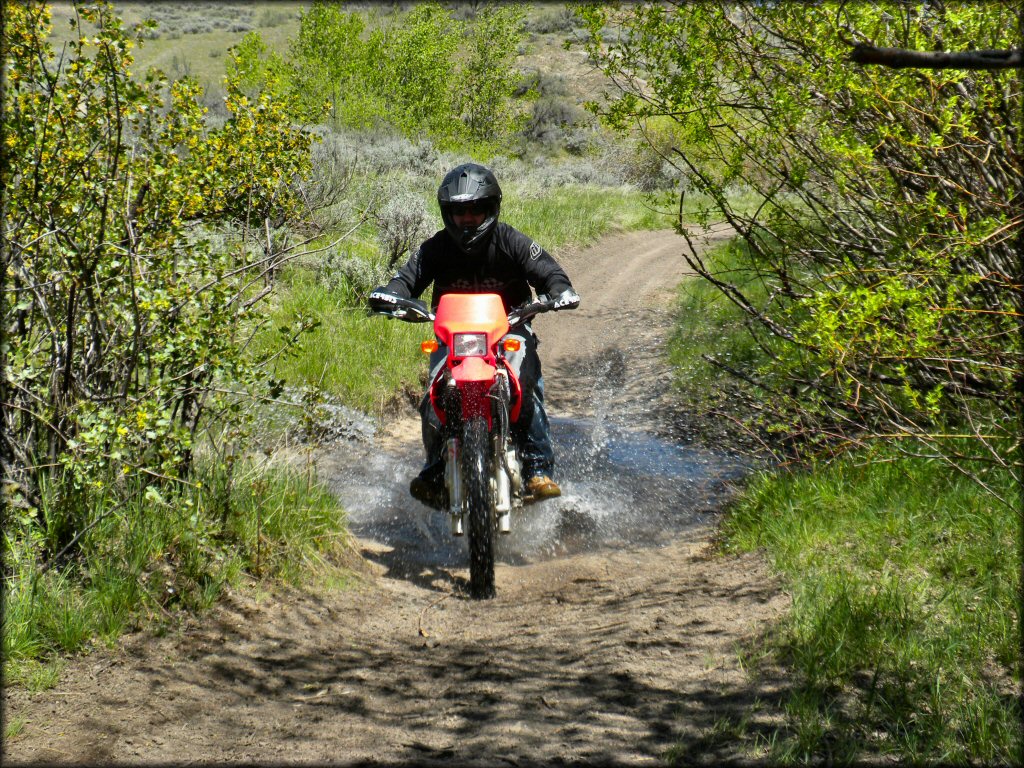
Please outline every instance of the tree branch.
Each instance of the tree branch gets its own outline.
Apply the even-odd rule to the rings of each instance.
[[[984,70],[1024,68],[1024,56],[1020,49],[1002,50],[983,50],[964,52],[932,52],[880,47],[863,44],[856,44],[850,56],[850,61],[859,64],[878,64],[894,68],[959,69]]]

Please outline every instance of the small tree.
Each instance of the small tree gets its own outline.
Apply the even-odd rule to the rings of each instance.
[[[451,9],[436,3],[417,4],[407,12],[394,10],[383,16],[383,23],[368,35],[360,13],[344,13],[336,3],[316,2],[302,15],[299,33],[290,43],[287,79],[296,97],[309,107],[330,100],[337,122],[362,129],[384,121],[409,137],[425,134],[444,146],[466,141],[496,142],[505,140],[519,129],[526,117],[515,108],[514,93],[521,77],[514,66],[523,34],[524,11],[517,6],[490,7],[470,15],[471,21],[459,20]],[[246,54],[244,72],[256,71],[269,78],[273,73],[273,59],[251,41],[239,50]]]
[[[456,92],[455,99],[456,109],[464,124],[468,136],[478,140],[499,142],[504,141],[521,130],[528,118],[525,110],[517,108],[511,96],[522,80],[522,74],[515,69],[514,64],[523,36],[523,22],[526,14],[521,6],[514,5],[489,6],[476,15],[475,21],[468,29],[468,46],[470,53],[455,81]]]
[[[363,128],[371,126],[373,117],[382,110],[377,96],[369,86],[370,74],[378,64],[367,59],[368,47],[362,39],[365,27],[362,16],[357,12],[345,13],[340,4],[318,0],[309,9],[301,14],[298,36],[290,42],[289,59],[297,94],[311,106],[327,101],[331,102],[332,116],[343,125]]]
[[[242,93],[237,78],[227,82],[229,119],[220,130],[206,127],[199,86],[190,79],[170,83],[156,70],[137,81],[130,73],[133,47],[141,41],[145,26],[128,33],[108,3],[76,7],[78,17],[96,30],[77,34],[59,59],[50,46],[50,12],[45,5],[4,2],[3,49],[7,83],[3,96],[5,195],[2,272],[7,278],[1,310],[7,357],[3,372],[4,482],[21,508],[38,508],[44,485],[67,499],[99,487],[118,488],[119,477],[141,474],[160,485],[188,475],[197,433],[206,416],[238,413],[239,400],[221,390],[264,388],[269,378],[258,360],[244,354],[245,343],[260,322],[252,309],[266,293],[257,287],[267,260],[253,257],[244,237],[224,238],[225,225],[245,221],[250,227],[290,217],[299,211],[294,182],[308,174],[311,135],[296,129],[287,104],[263,96],[252,102]],[[89,525],[87,505],[57,504],[49,506],[53,518],[43,521],[51,551],[74,542]]]
[[[411,135],[424,130],[432,137],[444,138],[452,135],[453,83],[459,76],[456,62],[463,38],[463,24],[452,19],[449,12],[436,3],[423,3],[375,31],[369,39],[367,62],[370,67],[368,81],[386,109],[385,118],[405,134]]]

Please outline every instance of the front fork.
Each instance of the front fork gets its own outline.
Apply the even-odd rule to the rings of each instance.
[[[459,441],[458,437],[449,437],[446,442],[445,483],[448,491],[451,531],[453,535],[460,536],[464,535],[463,518],[463,493],[460,464]]]
[[[494,405],[492,409],[492,455],[489,464],[492,469],[490,481],[491,493],[498,531],[506,534],[510,532],[512,507],[516,496],[521,491],[522,483],[521,465],[510,439],[509,408],[509,385],[504,371],[500,371],[499,376],[488,395]],[[460,465],[460,441],[456,434],[446,439],[445,482],[448,491],[451,531],[454,536],[464,536],[464,496]],[[449,426],[458,423],[452,412],[446,421]],[[457,402],[456,397],[448,402]]]
[[[495,510],[497,514],[497,523],[499,532],[509,534],[513,494],[520,492],[522,483],[520,463],[514,449],[506,439],[504,445],[496,446],[496,455],[501,459],[495,462],[496,469],[492,481],[494,485]]]

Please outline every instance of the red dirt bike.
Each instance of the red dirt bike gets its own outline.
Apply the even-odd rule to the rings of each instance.
[[[447,348],[447,359],[429,386],[430,403],[441,422],[445,444],[445,478],[452,534],[460,537],[468,527],[471,597],[484,600],[495,596],[494,563],[495,532],[509,533],[512,510],[523,505],[521,463],[509,432],[521,413],[522,391],[515,373],[505,360],[505,352],[519,350],[519,339],[503,337],[536,315],[557,308],[556,301],[543,296],[506,314],[502,300],[497,294],[443,294],[434,314],[423,301],[375,293],[373,297],[388,302],[388,309],[374,309],[376,313],[411,322],[434,322],[435,335]],[[434,352],[439,346],[434,340],[422,342],[424,352]]]

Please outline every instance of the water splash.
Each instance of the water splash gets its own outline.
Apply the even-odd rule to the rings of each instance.
[[[562,497],[521,508],[514,514],[511,533],[498,538],[496,556],[500,562],[519,564],[609,547],[662,545],[703,521],[709,512],[717,510],[729,483],[741,477],[748,468],[738,457],[694,447],[669,443],[645,432],[630,430],[601,420],[551,419]],[[422,463],[418,444],[412,444],[395,453],[382,452],[370,443],[356,443],[353,449],[334,455],[337,471],[331,472],[333,488],[348,511],[350,528],[358,536],[392,547],[395,555],[408,564],[435,567],[463,567],[467,559],[465,538],[451,537],[447,514],[423,506],[408,495],[408,482]]]

